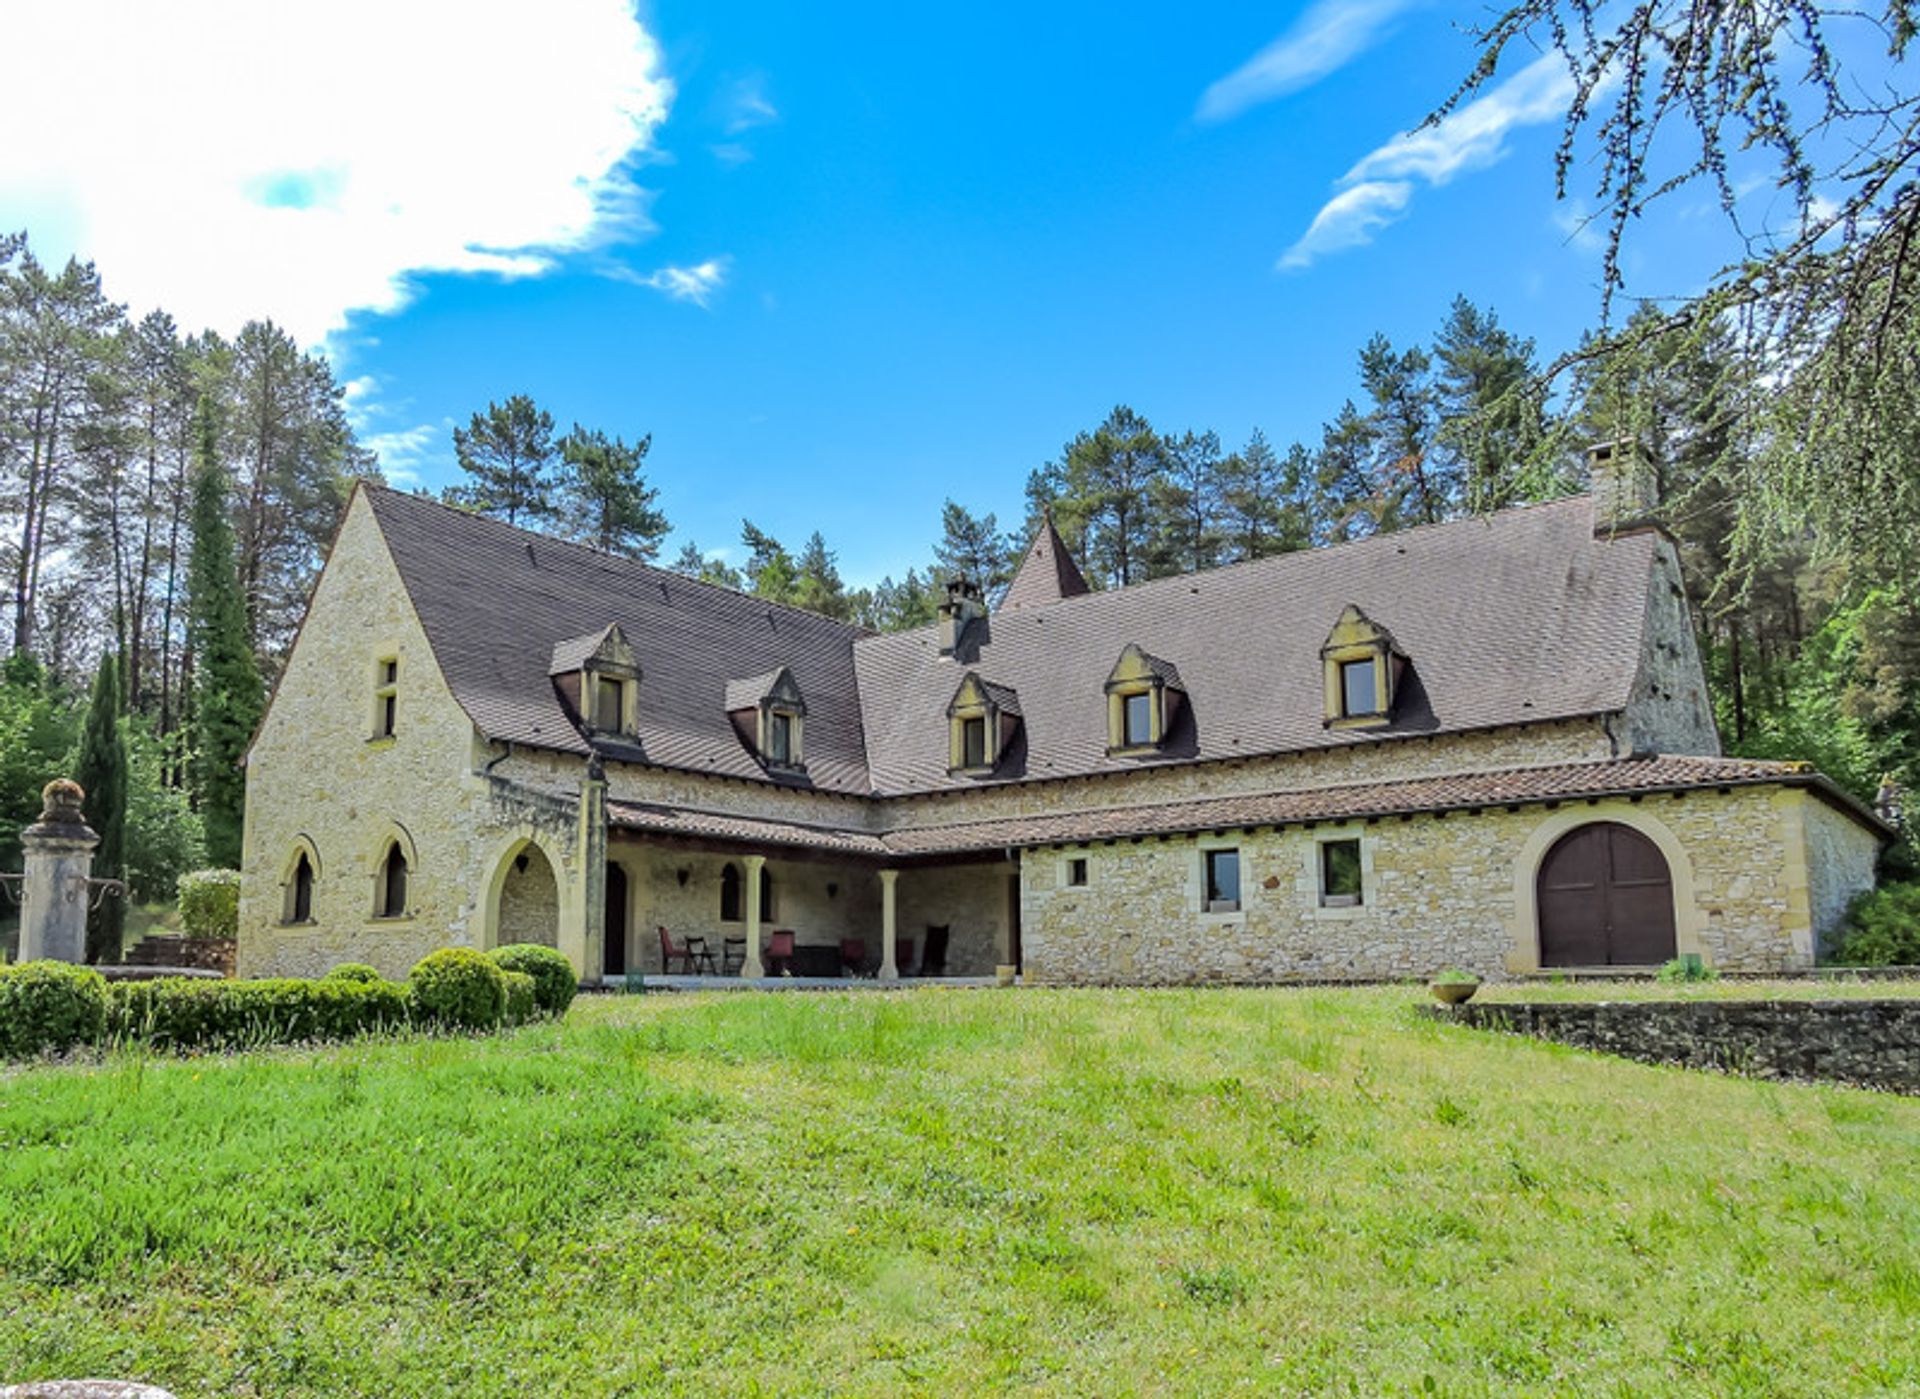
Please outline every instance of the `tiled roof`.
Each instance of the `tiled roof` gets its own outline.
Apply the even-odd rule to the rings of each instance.
[[[1053,525],[1050,513],[1033,540],[998,606],[999,611],[1004,612],[1045,605],[1088,593],[1090,589],[1071,553]]]
[[[895,794],[977,785],[977,780],[949,777],[944,708],[967,667],[1019,691],[1024,717],[1025,767],[997,777],[1040,779],[1136,769],[1138,757],[1110,756],[1103,686],[1129,641],[1176,668],[1188,700],[1169,750],[1181,760],[1244,757],[1590,715],[1624,709],[1637,673],[1657,535],[1595,538],[1591,500],[1576,498],[1052,602],[1002,610],[972,625],[965,662],[940,655],[935,628],[865,638],[854,646],[872,784],[877,792]],[[1365,730],[1329,731],[1324,725],[1322,643],[1349,603],[1391,632],[1410,664],[1393,724]]]
[[[642,670],[638,746],[608,756],[755,780],[772,780],[737,736],[726,710],[756,683],[731,683],[788,667],[807,704],[808,780],[825,791],[894,795],[979,785],[949,774],[947,707],[968,668],[988,678],[1002,704],[1023,717],[994,780],[1042,779],[1124,771],[1152,762],[1227,759],[1592,715],[1623,709],[1637,673],[1657,536],[1593,537],[1591,503],[1583,497],[1106,591],[1003,609],[970,625],[965,656],[941,656],[935,627],[884,636],[372,485],[364,488],[453,693],[487,737],[583,754],[589,748],[557,700],[548,674],[556,653],[617,622]],[[1331,733],[1323,724],[1322,642],[1348,603],[1391,631],[1410,661],[1393,724]],[[1104,683],[1125,645],[1138,644],[1188,696],[1162,757],[1109,756]]]
[[[561,706],[548,673],[558,645],[617,622],[641,666],[638,749],[615,755],[716,774],[767,780],[766,771],[741,742],[726,712],[728,677],[790,668],[808,702],[807,773],[812,786],[861,794],[868,790],[860,706],[855,688],[852,647],[863,630],[814,614],[770,603],[616,556],[541,536],[408,494],[370,485],[363,487],[447,682],[475,725],[490,738],[585,755],[589,747]],[[931,720],[945,736],[944,695]]]
[[[1809,786],[1864,821],[1872,819],[1806,765],[1708,757],[1656,756],[1595,763],[1549,766],[1031,816],[904,829],[877,836],[867,832],[731,816],[659,804],[609,803],[609,823],[622,828],[755,845],[811,849],[876,859],[953,854],[1210,830],[1347,820],[1766,784]]]
[[[746,679],[728,681],[725,688],[725,705],[729,712],[758,708],[760,704],[771,692],[780,675],[780,668]]]

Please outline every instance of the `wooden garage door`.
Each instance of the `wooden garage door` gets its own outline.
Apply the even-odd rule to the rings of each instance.
[[[1547,967],[1646,966],[1662,964],[1676,955],[1671,875],[1663,855],[1649,838],[1623,825],[1604,821],[1575,829],[1554,845],[1543,861],[1538,878],[1537,901],[1542,965]]]

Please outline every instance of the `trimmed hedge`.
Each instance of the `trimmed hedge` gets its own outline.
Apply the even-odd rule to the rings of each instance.
[[[181,875],[178,885],[178,906],[184,931],[190,938],[237,939],[239,898],[241,877],[237,870],[211,869]]]
[[[502,970],[505,987],[505,1024],[512,1026],[524,1024],[533,1018],[536,1010],[536,983],[531,975],[520,971]]]
[[[12,966],[0,965],[0,1057],[24,1058],[46,1053],[58,1053],[98,1041],[104,1032],[108,1011],[108,985],[98,971],[57,961],[40,960]]]
[[[541,1014],[556,1017],[564,1015],[577,993],[578,981],[571,964],[565,956],[552,948],[534,944],[514,944],[496,948],[488,954],[490,959],[504,970],[524,973],[534,978],[536,1007]]]
[[[322,979],[330,981],[343,981],[367,984],[379,984],[387,982],[375,967],[362,963],[342,963],[331,968]]]
[[[409,973],[408,988],[415,1014],[422,1021],[450,1028],[485,1029],[500,1025],[505,1011],[506,985],[502,969],[480,952],[464,948],[443,948],[424,957]]]
[[[390,1031],[409,1024],[408,998],[404,987],[388,982],[365,983],[343,979],[281,979],[242,981],[164,978],[151,981],[119,983],[112,988],[114,1033],[171,1049],[227,1049],[266,1045],[349,1039],[359,1034]]]

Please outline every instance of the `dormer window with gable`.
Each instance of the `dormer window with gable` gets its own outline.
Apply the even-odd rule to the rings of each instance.
[[[948,707],[949,729],[949,774],[988,777],[996,771],[1010,746],[1022,718],[1016,693],[1009,688],[985,680],[971,670],[963,679]]]
[[[638,695],[642,673],[635,654],[616,623],[599,631],[561,642],[554,646],[549,674],[588,735],[633,738],[638,732]]]
[[[778,670],[746,680],[729,682],[725,699],[729,717],[743,742],[770,772],[797,774],[805,771],[804,734],[806,706],[790,670],[783,665]]]
[[[1175,666],[1151,655],[1137,645],[1129,644],[1122,652],[1106,682],[1109,756],[1146,755],[1162,750],[1185,695]]]
[[[1407,661],[1389,632],[1368,618],[1356,605],[1348,604],[1322,647],[1325,699],[1324,724],[1331,729],[1360,728],[1384,725],[1392,721],[1397,692]]]

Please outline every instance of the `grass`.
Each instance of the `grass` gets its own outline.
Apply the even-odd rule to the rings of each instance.
[[[1920,1103],[1848,1090],[1690,1075],[1437,1024],[1413,1014],[1421,988],[1356,990],[999,992],[604,998],[579,1001],[567,1021],[495,1039],[371,1042],[323,1051],[29,1068],[0,1078],[0,1382],[81,1373],[140,1377],[193,1395],[865,1394],[1869,1394],[1920,1390]]]

